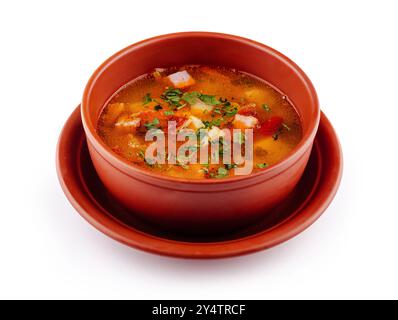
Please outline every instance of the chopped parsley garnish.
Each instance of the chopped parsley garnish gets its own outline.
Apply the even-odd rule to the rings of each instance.
[[[216,176],[215,174],[215,178],[223,178],[227,176],[228,176],[228,171],[227,169],[223,167],[219,167]]]
[[[220,118],[218,119],[214,119],[210,121],[203,121],[203,123],[205,126],[205,128],[212,128],[214,126],[220,126],[222,119]]]
[[[235,168],[239,165],[235,164],[225,164],[225,168],[228,170],[230,170]]]
[[[172,105],[177,107],[181,105],[180,103],[182,92],[181,90],[172,88],[168,88],[161,96],[161,100],[162,99]]]
[[[213,112],[218,114],[222,114],[221,108],[218,107],[214,109]]]
[[[196,102],[196,100],[202,95],[198,92],[192,91],[194,92],[188,92],[183,94],[182,97],[183,100],[192,105]]]
[[[170,110],[166,110],[165,112],[164,110],[164,115],[169,116],[174,114],[174,112]]]
[[[259,163],[261,164],[256,164],[257,168],[264,168],[268,167],[268,164],[264,163]]]
[[[181,98],[185,101],[192,105],[199,99],[206,104],[214,106],[221,104],[221,102],[213,95],[201,94],[200,92],[192,91],[193,92],[188,92],[183,94]]]
[[[263,104],[262,107],[266,112],[270,112],[271,110],[271,109],[267,104]]]
[[[213,105],[213,106],[221,104],[221,103],[215,96],[211,95],[201,94],[199,97],[200,100],[205,103],[209,105]]]
[[[280,127],[272,136],[273,140],[275,141],[279,139],[279,135],[283,132],[283,129],[287,129],[285,130],[289,131],[292,129],[284,123],[282,123]]]
[[[232,105],[226,98],[220,98],[219,100],[222,105],[215,108],[214,107],[213,114],[219,114],[223,116],[230,117],[234,116],[238,111],[238,109],[237,107]]]
[[[152,100],[150,93],[147,93],[143,98],[143,104],[145,105],[153,101]]]
[[[158,118],[154,118],[152,122],[145,123],[144,125],[148,130],[158,128],[158,126],[160,122]]]
[[[229,106],[224,109],[225,113],[225,116],[230,117],[234,116],[238,111],[237,107]]]

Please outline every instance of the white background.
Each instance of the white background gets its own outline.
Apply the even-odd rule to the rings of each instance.
[[[206,1],[112,1],[1,1],[0,8],[0,87],[1,92],[0,121],[1,153],[0,164],[0,298],[128,298],[132,299],[249,298],[263,299],[276,298],[398,298],[398,212],[397,208],[398,84],[398,9],[394,1]],[[215,31],[235,34],[263,42],[282,52],[299,64],[311,78],[317,90],[323,110],[334,124],[342,143],[345,161],[343,180],[336,198],[324,215],[309,229],[292,240],[267,251],[232,259],[209,261],[184,260],[155,256],[126,247],[104,236],[81,218],[67,201],[58,183],[55,170],[55,151],[57,139],[64,122],[80,101],[86,81],[97,66],[114,52],[134,42],[163,33],[192,30]]]

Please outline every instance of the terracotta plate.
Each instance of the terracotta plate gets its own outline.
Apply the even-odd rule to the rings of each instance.
[[[97,229],[114,239],[132,247],[154,253],[170,256],[192,258],[219,258],[246,254],[272,247],[293,237],[307,228],[323,213],[333,199],[340,182],[342,171],[342,156],[339,142],[334,130],[326,116],[322,114],[320,125],[309,162],[303,177],[294,191],[284,203],[253,226],[228,234],[222,234],[215,237],[194,237],[190,235],[172,234],[138,219],[130,212],[121,207],[108,193],[100,181],[93,167],[87,150],[86,141],[81,123],[80,108],[77,107],[66,123],[60,137],[57,149],[57,166],[58,176],[62,187],[67,197],[73,206],[80,214],[84,218]]]

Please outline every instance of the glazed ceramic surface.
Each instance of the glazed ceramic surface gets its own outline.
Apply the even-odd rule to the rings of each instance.
[[[90,223],[99,230],[116,240],[133,247],[154,253],[179,257],[194,258],[218,258],[245,254],[260,250],[269,248],[287,240],[301,232],[309,226],[321,215],[331,202],[337,190],[342,172],[342,157],[339,143],[336,135],[328,119],[323,114],[308,165],[296,188],[282,204],[266,214],[257,223],[230,233],[220,233],[214,236],[208,236],[169,232],[145,221],[119,204],[108,191],[99,178],[94,168],[88,152],[86,141],[81,123],[80,112],[77,108],[67,122],[60,137],[57,152],[57,169],[60,182],[67,197],[76,210]]]
[[[219,233],[233,230],[252,223],[262,218],[289,195],[300,179],[308,162],[319,121],[320,113],[316,93],[309,79],[297,65],[278,52],[262,44],[235,36],[213,33],[193,32],[166,35],[142,41],[118,52],[97,69],[87,84],[82,103],[82,117],[84,129],[87,137],[88,147],[96,171],[105,186],[117,201],[141,218],[170,230],[191,233]],[[97,122],[101,111],[107,101],[119,88],[133,79],[152,70],[156,67],[171,67],[185,64],[219,65],[238,69],[256,76],[266,81],[280,90],[292,101],[300,116],[303,128],[303,138],[300,143],[286,159],[258,173],[226,179],[197,181],[160,176],[135,167],[114,153],[105,145],[96,132]]]

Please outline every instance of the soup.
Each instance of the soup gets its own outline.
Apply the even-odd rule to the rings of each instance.
[[[223,67],[192,65],[177,68],[159,69],[136,79],[121,88],[108,102],[101,113],[97,130],[104,142],[117,154],[138,167],[163,175],[193,179],[221,179],[237,175],[237,169],[247,164],[235,160],[235,151],[239,150],[243,156],[251,155],[246,160],[251,166],[253,172],[263,170],[285,158],[300,141],[302,136],[302,129],[299,116],[288,98],[260,79],[236,70]],[[168,135],[175,127],[176,133],[188,131],[196,136],[196,142],[187,145],[186,141],[176,141],[176,147],[179,151],[185,145],[183,161],[178,153],[173,153],[168,142],[164,144],[165,150],[161,157],[158,148],[153,155],[166,161],[148,161],[147,153],[156,139],[148,141],[147,136],[150,131]],[[199,150],[208,150],[208,158],[199,158]],[[226,161],[226,155],[230,155],[231,159]],[[170,161],[172,153],[175,161]],[[213,153],[213,146],[217,147]],[[174,122],[174,127],[169,125]]]

